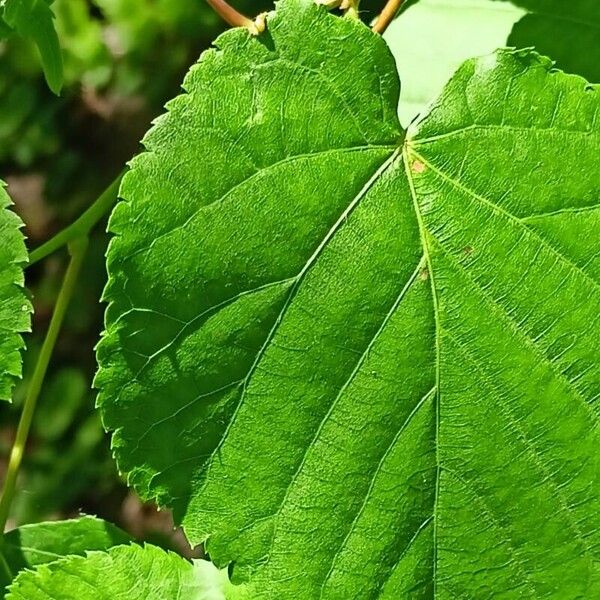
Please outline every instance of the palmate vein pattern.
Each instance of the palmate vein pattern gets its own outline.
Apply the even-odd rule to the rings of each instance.
[[[269,17],[267,32],[255,39],[242,31],[227,32],[187,75],[184,95],[176,98],[145,140],[147,152],[134,160],[109,227],[115,236],[108,253],[106,333],[98,349],[100,405],[119,465],[140,494],[173,508],[193,545],[206,540],[211,558],[221,567],[231,563],[235,587],[227,597],[266,598],[582,598],[599,594],[598,419],[600,320],[599,95],[581,79],[551,71],[550,63],[532,52],[503,52],[463,65],[426,118],[403,133],[396,118],[399,84],[393,60],[383,41],[363,26],[300,0],[283,0]]]
[[[23,236],[20,230],[23,224],[16,214],[9,209],[11,201],[4,188],[4,183],[0,180],[0,400],[10,400],[14,381],[21,376],[21,352],[24,346],[21,334],[29,330],[30,322],[31,306],[23,288],[24,282],[23,266],[27,261],[27,253]]]

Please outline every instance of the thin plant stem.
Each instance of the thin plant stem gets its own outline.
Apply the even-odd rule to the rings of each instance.
[[[0,532],[4,531],[15,491],[16,483],[37,402],[52,354],[57,340],[66,311],[72,297],[77,279],[85,256],[88,243],[87,235],[69,243],[68,247],[71,257],[59,292],[54,310],[45,339],[42,346],[26,396],[10,457],[4,485],[0,499]]]
[[[375,33],[383,34],[391,23],[403,4],[404,0],[388,0],[388,1],[381,12],[372,28]]]
[[[251,29],[253,26],[253,21],[239,12],[231,6],[224,0],[207,0],[207,2],[222,19],[230,25],[234,27],[246,27]]]
[[[79,238],[86,237],[92,229],[98,222],[112,207],[116,202],[121,181],[125,172],[124,169],[117,177],[88,209],[75,221],[52,238],[31,252],[30,254],[28,266],[35,264],[62,247],[67,245],[74,240]]]
[[[4,552],[0,552],[0,563],[2,567],[2,569],[7,577],[7,581],[11,581],[14,579],[15,575],[12,571],[8,564],[6,557],[4,556]]]

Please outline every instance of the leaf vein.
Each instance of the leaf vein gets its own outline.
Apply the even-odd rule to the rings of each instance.
[[[408,542],[393,565],[389,568],[389,572],[386,578],[380,584],[376,592],[380,598],[386,584],[392,576],[395,570],[400,564],[421,534],[433,520],[433,515],[431,515],[419,526],[412,537]]]
[[[407,143],[411,150],[417,147],[427,145],[439,141],[465,134],[487,132],[493,133],[497,132],[510,131],[517,133],[526,133],[527,135],[548,134],[555,134],[561,137],[578,136],[588,137],[592,135],[599,135],[593,128],[586,131],[557,129],[556,127],[548,127],[544,128],[507,125],[486,125],[473,123],[470,125],[456,129],[442,134],[420,138],[418,136],[407,138]]]
[[[439,248],[458,270],[464,274],[481,296],[490,306],[495,313],[504,320],[513,332],[517,334],[542,361],[543,363],[548,365],[558,378],[566,384],[568,388],[578,400],[580,400],[589,413],[596,422],[597,418],[593,410],[591,404],[573,381],[566,376],[564,372],[557,367],[557,363],[547,356],[542,347],[540,347],[539,336],[534,338],[527,332],[520,328],[508,310],[489,294],[485,289],[456,259],[441,243],[437,238],[435,238]]]
[[[415,152],[414,154],[435,173],[440,177],[458,189],[479,202],[488,206],[495,212],[504,216],[514,223],[517,224],[532,237],[539,241],[543,245],[562,262],[566,264],[569,268],[578,273],[588,281],[592,286],[600,291],[600,284],[587,273],[578,265],[572,261],[558,250],[551,243],[538,233],[523,222],[523,217],[517,217],[502,207],[474,191],[436,167],[422,156]]]
[[[324,157],[333,154],[357,152],[379,149],[395,150],[397,146],[389,145],[365,144],[365,145],[354,146],[342,148],[336,148],[287,156],[273,163],[254,171],[247,177],[238,182],[231,187],[218,198],[197,208],[192,214],[188,216],[184,222],[154,237],[149,245],[136,250],[124,258],[122,262],[126,262],[141,254],[150,251],[158,241],[173,234],[173,233],[186,227],[201,213],[219,204],[223,204],[235,191],[250,183],[256,178],[264,176],[270,172],[286,164],[293,163],[300,160]]]
[[[309,258],[295,279],[294,283],[291,287],[287,298],[266,339],[258,353],[244,380],[242,393],[237,406],[233,413],[221,438],[208,459],[210,464],[218,454],[232,427],[235,422],[240,409],[244,402],[249,384],[260,362],[281,324],[306,275],[334,236],[363,198],[394,161],[399,152],[397,148],[379,168],[348,205]],[[210,478],[206,477],[205,482]]]
[[[416,279],[422,267],[423,259],[421,259],[405,284],[389,310],[385,316],[380,326],[359,357],[353,370],[348,378],[338,392],[326,414],[320,422],[314,435],[310,442],[306,447],[301,460],[290,482],[286,487],[285,494],[280,504],[278,510],[271,516],[276,519],[280,514],[289,496],[291,490],[302,470],[306,462],[309,452],[313,448],[323,429],[343,395],[358,374],[374,345],[386,328],[395,312]],[[276,530],[272,537],[271,546],[266,556],[271,556],[276,536]]]
[[[340,546],[332,558],[331,566],[321,586],[320,598],[322,598],[325,587],[334,571],[337,560],[357,526],[358,522],[366,507],[373,491],[377,479],[382,469],[385,462],[403,433],[410,424],[416,415],[436,391],[435,385],[421,398],[407,417],[391,441],[385,449],[370,479],[368,488],[363,501],[349,529]],[[428,522],[434,517],[432,516],[425,522]]]
[[[482,366],[475,358],[471,350],[454,335],[445,329],[443,335],[447,336],[463,355],[475,368],[480,374],[480,380],[488,386],[498,401],[499,406],[503,408],[509,424],[526,449],[537,469],[544,476],[539,480],[543,484],[550,484],[556,493],[550,495],[557,500],[559,506],[576,537],[580,542],[585,553],[595,562],[595,556],[586,542],[582,532],[578,525],[573,512],[564,496],[563,486],[556,481],[552,472],[545,467],[543,457],[536,447],[534,442],[519,425],[503,396],[499,391],[498,386],[486,372]]]

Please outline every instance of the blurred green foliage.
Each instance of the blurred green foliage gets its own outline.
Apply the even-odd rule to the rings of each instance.
[[[30,40],[37,46],[47,83],[50,88],[54,93],[59,94],[63,84],[63,67],[61,50],[57,34],[54,27],[54,16],[49,5],[52,0],[3,0],[0,4],[0,38],[10,36],[14,34]]]

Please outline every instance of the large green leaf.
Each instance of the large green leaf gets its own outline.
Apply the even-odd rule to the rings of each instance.
[[[168,553],[157,547],[148,545],[144,547],[133,545],[115,547],[105,552],[90,552],[85,556],[68,557],[20,574],[9,589],[8,600],[212,600],[222,600],[227,582],[226,574],[218,572],[214,567],[205,561],[197,561],[193,564],[172,553]]]
[[[24,346],[21,334],[30,330],[30,317],[32,308],[23,288],[24,282],[23,266],[28,259],[23,236],[20,230],[23,224],[16,214],[8,208],[11,204],[10,198],[4,189],[4,183],[0,181],[0,400],[9,400],[15,380],[20,377],[22,368],[21,351]]]
[[[527,15],[516,24],[509,38],[509,44],[519,47],[535,46],[537,50],[552,57],[560,68],[566,71],[579,74],[594,82],[600,82],[600,3],[596,0],[571,0],[567,2],[563,0],[513,0],[514,3],[528,10],[530,14]]]
[[[427,117],[404,134],[397,121],[398,82],[394,62],[382,39],[360,24],[334,17],[303,0],[283,0],[258,39],[239,29],[225,34],[189,73],[184,89],[145,140],[147,152],[133,161],[109,227],[115,235],[108,256],[106,333],[98,349],[100,405],[120,469],[142,496],[172,507],[193,544],[204,541],[217,566],[229,564],[250,598],[593,598],[600,593],[598,572],[600,517],[598,439],[600,272],[599,210],[600,95],[581,79],[551,71],[551,63],[532,52],[505,51],[464,64]]]
[[[8,26],[16,31],[19,35],[32,39],[38,47],[47,83],[51,90],[56,94],[60,93],[63,82],[63,68],[61,51],[59,41],[53,23],[54,16],[47,0],[1,0],[0,5],[0,16]]]
[[[0,569],[0,597],[4,597],[5,589],[19,572],[25,569],[31,569],[38,565],[50,562],[69,555],[85,555],[87,551],[104,550],[116,545],[127,543],[130,537],[112,524],[91,516],[84,516],[77,519],[26,525],[5,534],[0,544],[0,558],[2,565]]]

